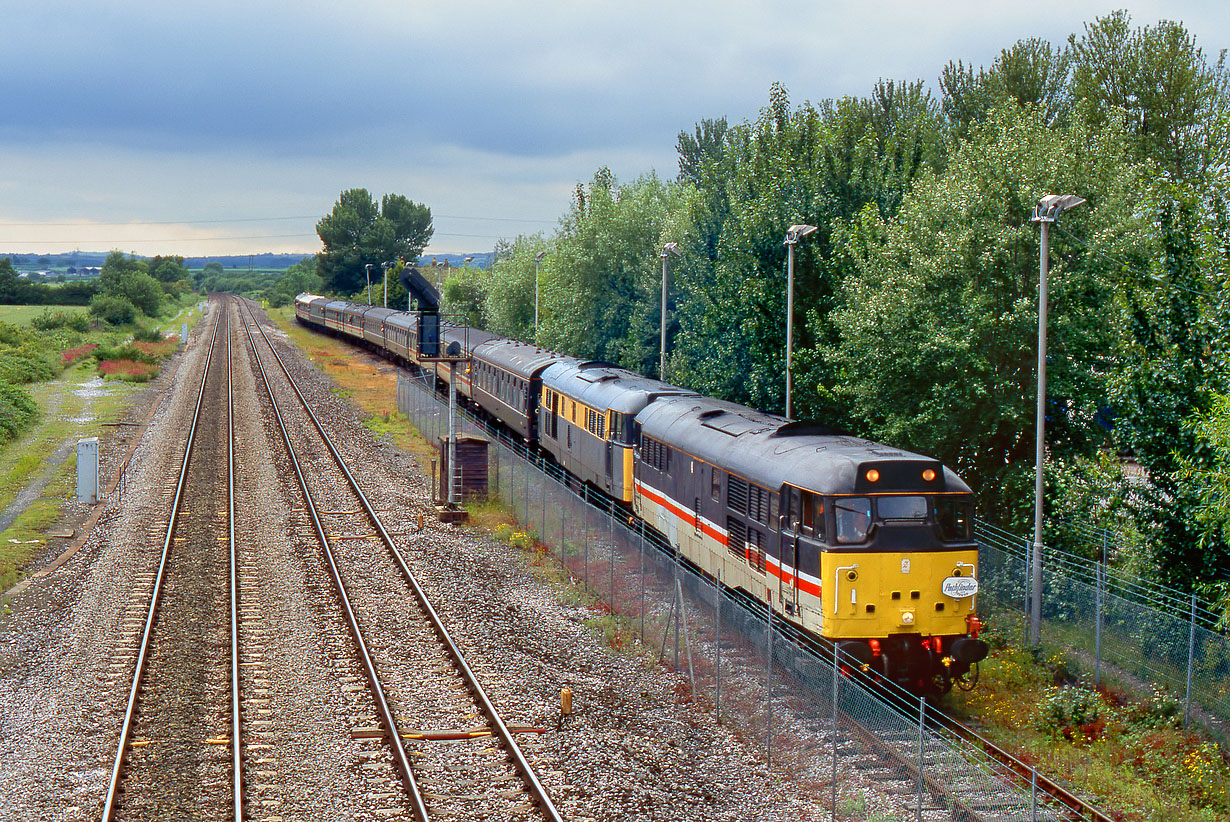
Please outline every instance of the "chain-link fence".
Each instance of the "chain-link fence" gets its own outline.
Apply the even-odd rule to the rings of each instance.
[[[1087,664],[1087,678],[1097,687],[1113,665],[1121,681],[1126,673],[1128,685],[1159,686],[1179,700],[1185,723],[1196,705],[1215,720],[1210,730],[1223,738],[1226,734],[1224,723],[1230,719],[1230,638],[1210,628],[1212,614],[1192,596],[1185,609],[1176,598],[1163,599],[1153,586],[1107,572],[1101,564],[1042,548],[1043,594],[1041,608],[1042,640],[1047,645],[1075,650]],[[980,545],[980,614],[987,620],[1020,634],[1023,641],[1029,606],[1031,542],[980,522],[976,530]]]
[[[605,614],[598,623],[614,647],[636,642],[677,675],[679,692],[709,706],[721,722],[764,753],[765,759],[805,788],[767,808],[748,809],[764,820],[814,819],[833,811],[840,817],[858,816],[864,786],[871,780],[884,785],[898,820],[992,817],[1004,820],[1054,819],[1043,795],[1031,789],[1028,767],[1015,771],[994,761],[974,742],[954,732],[933,707],[905,692],[891,693],[864,678],[853,660],[837,660],[832,644],[819,642],[778,621],[765,606],[691,570],[662,536],[622,508],[501,433],[487,430],[467,415],[456,423],[458,433],[482,434],[489,438],[489,491],[513,512],[521,527],[600,603]],[[447,409],[428,379],[401,376],[398,385],[398,407],[426,439],[436,443],[447,429]]]

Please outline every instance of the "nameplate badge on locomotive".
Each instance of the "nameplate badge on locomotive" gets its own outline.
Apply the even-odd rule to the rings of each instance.
[[[901,561],[901,573],[905,574],[910,572],[911,560],[908,558],[903,558]]]
[[[942,593],[947,596],[957,599],[969,597],[975,595],[978,591],[978,582],[975,578],[969,577],[947,577],[942,584]]]

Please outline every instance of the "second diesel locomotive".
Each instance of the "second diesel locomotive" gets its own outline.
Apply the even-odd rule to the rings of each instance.
[[[988,654],[976,615],[978,553],[972,532],[973,494],[959,477],[934,459],[711,398],[604,363],[582,360],[464,326],[440,324],[440,344],[456,344],[467,360],[457,374],[458,394],[560,464],[567,472],[624,504],[702,572],[771,606],[781,618],[830,641],[878,674],[916,692],[946,692],[955,683],[969,686],[971,669]],[[422,367],[447,381],[449,367],[417,357],[417,315],[301,293],[295,302],[299,322],[361,341],[391,358]]]

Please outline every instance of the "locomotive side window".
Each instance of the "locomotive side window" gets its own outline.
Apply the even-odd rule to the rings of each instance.
[[[926,521],[928,511],[927,498],[920,496],[884,496],[877,498],[877,514],[880,521],[887,523],[921,523]]]
[[[720,501],[721,481],[721,476],[720,469],[715,466],[711,466],[711,496],[713,500]]]
[[[971,519],[970,504],[967,498],[936,497],[934,513],[935,523],[941,539],[946,540],[969,539]]]
[[[854,497],[852,498],[837,498],[834,502],[834,507],[836,518],[836,538],[838,543],[851,544],[865,541],[869,532],[871,521],[871,500],[866,497]]]

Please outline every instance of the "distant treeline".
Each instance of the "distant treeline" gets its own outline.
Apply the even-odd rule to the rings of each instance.
[[[1,258],[0,263],[0,304],[13,305],[88,305],[93,297],[101,292],[98,279],[70,282],[54,285],[32,282],[19,276],[14,268],[10,258]]]

